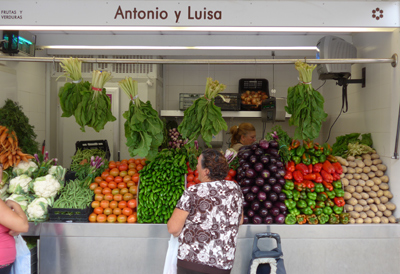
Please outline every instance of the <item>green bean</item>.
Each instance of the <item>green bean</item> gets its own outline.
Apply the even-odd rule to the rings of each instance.
[[[82,186],[82,182],[78,180],[74,180],[69,182],[61,191],[60,196],[55,202],[53,208],[71,208],[84,209],[91,204],[93,195],[91,190]]]
[[[98,156],[102,158],[103,159],[105,158],[106,152],[100,149],[83,149],[85,150],[78,149],[75,154],[75,155],[70,158],[72,158],[71,169],[72,171],[76,171],[79,169],[80,165],[81,162],[86,159],[89,163],[92,156]]]

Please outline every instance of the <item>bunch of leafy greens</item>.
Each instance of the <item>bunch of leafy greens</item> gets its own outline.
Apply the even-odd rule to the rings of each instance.
[[[5,126],[11,131],[15,131],[18,141],[19,146],[22,152],[33,155],[39,152],[38,148],[39,144],[36,141],[37,134],[34,131],[34,126],[30,125],[28,117],[23,113],[22,108],[18,103],[11,100],[7,99],[4,106],[0,110],[0,125]]]
[[[150,101],[142,102],[138,97],[138,88],[137,81],[132,80],[132,78],[125,77],[125,79],[120,81],[119,85],[122,89],[130,98],[129,109],[122,115],[126,120],[124,124],[125,132],[125,136],[127,139],[127,145],[129,149],[130,156],[135,157],[135,156],[144,157],[150,160],[154,159],[158,152],[158,148],[162,143],[164,139],[164,125],[159,116],[157,111],[153,109]]]
[[[60,101],[60,105],[63,112],[61,117],[69,117],[75,114],[75,110],[82,99],[81,90],[90,90],[90,84],[88,81],[82,82],[81,67],[82,61],[76,58],[72,58],[62,60],[60,65],[64,70],[64,74],[59,77],[64,76],[72,80],[72,83],[67,82],[64,86],[60,88],[58,95]]]
[[[324,99],[320,93],[313,88],[311,84],[312,76],[312,72],[316,66],[312,66],[300,61],[295,62],[295,67],[299,72],[300,83],[293,87],[288,88],[287,102],[288,106],[284,107],[287,113],[291,114],[291,118],[289,120],[289,125],[293,125],[296,126],[294,138],[300,140],[312,140],[318,137],[322,126],[322,122],[326,120],[327,115],[324,111]]]
[[[93,71],[92,81],[90,89],[83,89],[81,92],[82,97],[82,101],[78,105],[75,111],[75,118],[77,123],[81,126],[81,130],[85,133],[85,126],[91,127],[97,132],[103,129],[106,123],[114,121],[117,119],[112,115],[111,108],[111,103],[110,99],[106,94],[106,90],[107,89],[103,88],[106,82],[112,78],[110,73],[106,71]]]
[[[371,135],[371,133],[364,134],[356,133],[350,133],[352,134],[348,134],[336,137],[336,142],[333,144],[332,149],[332,154],[337,156],[346,157],[348,156],[349,150],[349,146],[347,145],[357,143],[368,146],[368,147],[372,147],[373,143]],[[359,138],[361,135],[361,139]]]
[[[211,148],[210,142],[212,141],[212,137],[218,134],[222,130],[227,130],[227,125],[225,121],[222,117],[221,108],[214,105],[214,100],[216,96],[220,96],[225,100],[224,96],[218,95],[227,87],[225,85],[221,84],[217,81],[212,81],[212,78],[207,78],[206,88],[204,97],[201,97],[194,101],[193,105],[184,111],[184,115],[182,123],[179,125],[178,130],[181,134],[183,139],[188,139],[188,143],[189,145],[201,135],[207,146]]]
[[[264,137],[268,141],[274,140],[278,142],[279,146],[279,154],[281,157],[282,161],[286,163],[290,161],[291,157],[289,149],[290,145],[291,145],[292,139],[281,127],[280,125],[276,125],[278,126],[274,126],[271,130],[273,130]]]

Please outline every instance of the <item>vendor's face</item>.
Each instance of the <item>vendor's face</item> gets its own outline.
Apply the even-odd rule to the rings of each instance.
[[[240,143],[244,145],[249,145],[253,144],[256,140],[256,131],[251,131],[246,134],[241,136],[241,139]]]
[[[203,155],[200,155],[198,159],[197,167],[198,175],[198,179],[202,182],[207,181],[207,178],[209,170],[207,169],[203,169],[201,164],[202,158],[203,160]]]

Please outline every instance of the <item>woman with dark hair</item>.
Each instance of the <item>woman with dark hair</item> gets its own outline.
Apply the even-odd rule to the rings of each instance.
[[[253,144],[256,140],[256,130],[254,126],[250,123],[242,123],[238,126],[234,126],[230,128],[230,132],[232,136],[231,139],[231,146],[229,146],[235,150],[235,151],[239,151],[240,147]]]
[[[167,225],[169,233],[179,238],[178,263],[177,262],[178,274],[183,274],[190,273],[194,274],[201,273],[230,273],[233,265],[236,248],[236,243],[239,227],[243,222],[243,210],[242,206],[244,198],[240,188],[235,182],[223,180],[227,175],[229,169],[228,164],[223,154],[213,149],[207,149],[203,151],[198,160],[197,169],[199,173],[198,177],[201,183],[190,187],[184,192],[177,205]]]

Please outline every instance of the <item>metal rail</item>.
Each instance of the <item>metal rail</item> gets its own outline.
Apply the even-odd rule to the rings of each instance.
[[[311,64],[356,64],[379,63],[389,63],[394,67],[396,67],[398,62],[398,56],[395,52],[391,58],[381,59],[366,59],[360,58],[338,59],[309,59],[305,58],[291,59],[126,59],[92,58],[78,58],[87,63],[111,63],[118,64],[116,63],[129,64],[293,64],[299,60],[303,60]],[[66,58],[44,57],[26,57],[4,56],[0,56],[0,61],[9,61],[30,62],[59,63]]]

